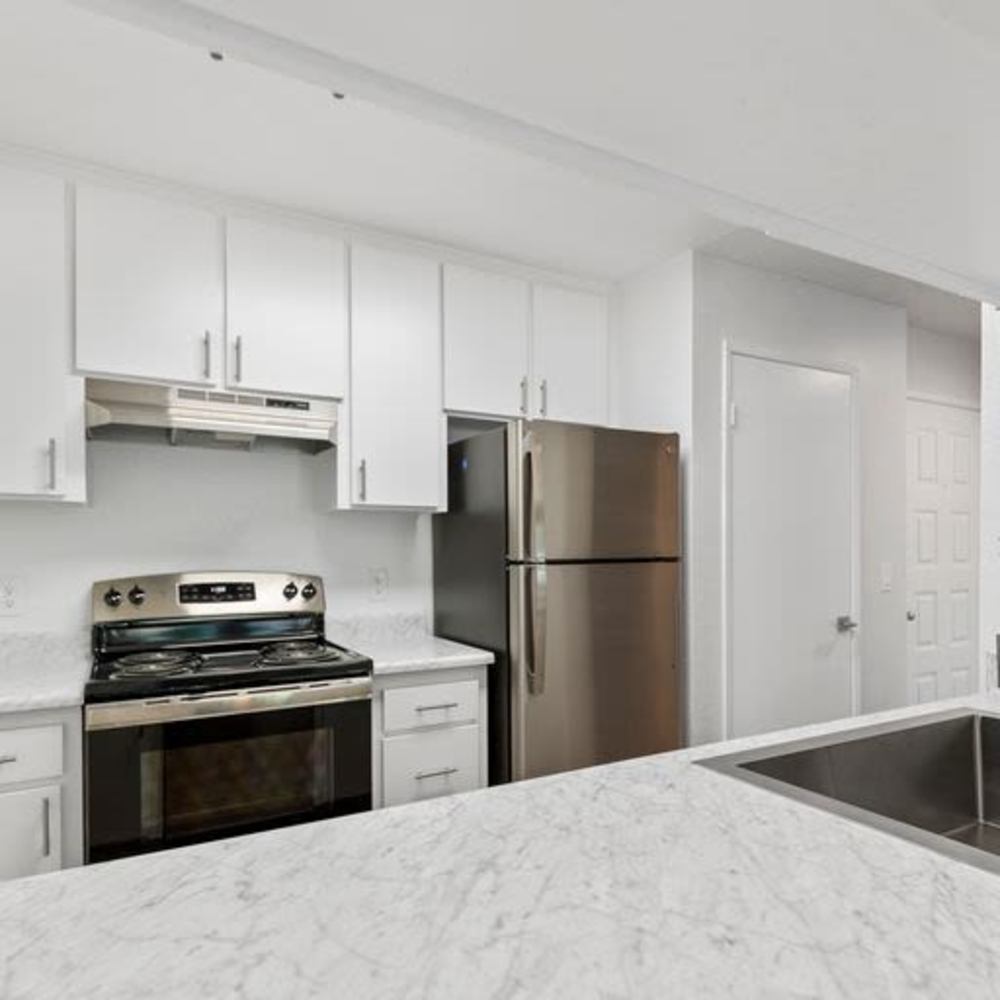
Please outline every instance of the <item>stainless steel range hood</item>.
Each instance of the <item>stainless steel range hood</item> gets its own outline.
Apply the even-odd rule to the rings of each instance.
[[[337,404],[333,401],[225,391],[88,379],[86,385],[88,432],[124,427],[166,429],[175,444],[188,435],[209,436],[219,442],[246,445],[258,437],[277,438],[310,443],[321,448],[336,444]]]

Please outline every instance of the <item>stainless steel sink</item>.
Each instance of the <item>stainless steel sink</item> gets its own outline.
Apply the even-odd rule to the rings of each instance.
[[[1000,718],[964,710],[876,726],[703,760],[702,765],[893,834],[986,869],[1000,872]]]

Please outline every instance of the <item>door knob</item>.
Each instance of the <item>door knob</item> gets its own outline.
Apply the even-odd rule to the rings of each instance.
[[[852,632],[858,628],[858,622],[854,621],[849,615],[841,615],[836,620],[836,625],[838,633],[847,633]]]
[[[917,613],[909,609],[906,613],[906,617],[907,621],[912,622],[917,619]]]

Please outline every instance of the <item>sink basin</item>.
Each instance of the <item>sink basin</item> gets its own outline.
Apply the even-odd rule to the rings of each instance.
[[[964,710],[895,722],[699,761],[702,765],[893,834],[986,869],[1000,872],[1000,718]]]

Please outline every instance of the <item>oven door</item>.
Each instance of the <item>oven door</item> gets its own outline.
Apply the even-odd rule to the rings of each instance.
[[[91,862],[370,809],[371,805],[371,683],[366,677],[319,684],[86,706],[86,861]]]

